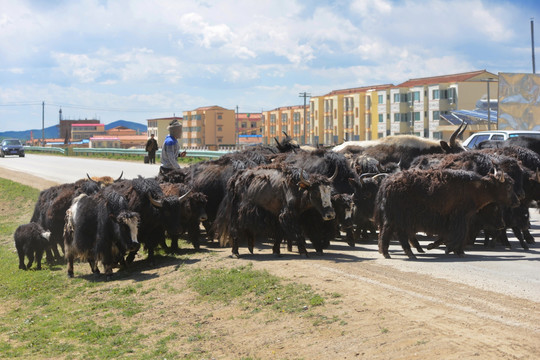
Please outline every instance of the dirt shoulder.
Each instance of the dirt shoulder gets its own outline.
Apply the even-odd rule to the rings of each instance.
[[[21,172],[8,169],[0,167],[0,177],[23,184],[29,186],[36,188],[41,191],[48,188],[52,186],[58,185],[58,183],[53,181],[48,180],[38,177]]]
[[[182,356],[196,352],[218,359],[246,358],[263,359],[420,359],[424,358],[459,359],[467,358],[484,359],[535,359],[540,353],[540,303],[526,300],[416,273],[400,271],[372,260],[359,260],[348,253],[359,249],[350,249],[339,242],[322,257],[314,255],[307,259],[283,249],[284,257],[274,258],[269,246],[257,247],[254,255],[246,255],[240,259],[229,258],[230,249],[212,248],[210,252],[194,254],[190,265],[202,268],[222,267],[231,268],[251,263],[255,269],[266,270],[272,274],[298,283],[307,284],[327,299],[325,305],[317,309],[319,315],[313,318],[294,315],[245,314],[239,307],[198,302],[191,291],[160,292],[160,308],[140,314],[142,323],[176,332],[180,336],[174,346]],[[178,276],[177,263],[173,261],[157,268],[142,266],[144,270],[140,274],[133,273],[133,283],[142,283],[144,287],[159,289],[163,287],[185,289],[185,280]],[[0,176],[42,190],[56,183],[32,176],[0,168]],[[203,341],[185,342],[191,331],[205,334]],[[81,263],[79,272],[88,273],[87,265]],[[144,259],[147,255],[142,255],[137,261]],[[149,325],[148,331],[156,330]]]

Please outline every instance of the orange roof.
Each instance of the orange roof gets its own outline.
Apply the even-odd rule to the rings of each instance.
[[[389,88],[396,87],[392,84],[385,84],[381,85],[378,85],[368,86],[353,88],[348,89],[334,90],[327,94],[322,96],[342,95],[347,94],[351,94],[363,92],[366,92],[370,90],[384,90]]]
[[[200,107],[194,110],[194,111],[198,111],[215,110],[228,110],[224,108],[216,105],[212,105],[214,106],[210,106]]]
[[[272,111],[276,111],[293,110],[302,109],[305,107],[302,105],[295,105],[291,106],[284,106],[276,108],[272,110],[268,110],[271,112]],[[306,109],[309,109],[309,105],[306,105]]]
[[[444,83],[450,83],[461,82],[469,80],[477,76],[485,74],[489,74],[497,76],[488,72],[484,69],[485,70],[481,70],[470,72],[454,74],[422,78],[410,79],[405,82],[398,85],[398,87],[411,87],[423,85],[428,85]]]

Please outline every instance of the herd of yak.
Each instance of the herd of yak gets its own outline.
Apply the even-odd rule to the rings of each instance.
[[[210,243],[217,239],[222,246],[230,245],[234,256],[239,256],[239,246],[246,244],[252,254],[255,242],[273,242],[273,253],[279,255],[283,242],[291,252],[294,246],[307,257],[306,238],[320,255],[336,239],[344,239],[350,247],[378,235],[379,252],[387,259],[390,240],[398,240],[408,257],[414,259],[411,245],[419,252],[424,252],[415,235],[420,232],[435,236],[436,241],[428,245],[428,249],[445,244],[446,252],[462,256],[466,247],[473,244],[482,230],[486,244],[510,246],[505,230],[511,228],[525,250],[534,240],[529,231],[529,207],[540,199],[540,141],[521,137],[499,142],[485,142],[477,149],[467,151],[457,139],[466,128],[461,124],[446,143],[407,135],[392,136],[372,141],[347,142],[330,149],[301,147],[286,134],[281,142],[276,138],[276,145],[255,146],[150,178],[120,179],[87,177],[76,182],[55,186],[40,192],[30,224],[20,225],[14,235],[21,270],[29,268],[35,259],[39,270],[44,251],[48,262],[60,260],[60,247],[68,264],[68,275],[73,277],[73,260],[78,259],[88,261],[93,273],[99,273],[98,263],[102,264],[108,279],[116,266],[129,266],[142,244],[148,255],[148,263],[154,263],[154,249],[161,247],[170,252],[178,251],[178,238],[183,235],[198,251],[203,234]]]

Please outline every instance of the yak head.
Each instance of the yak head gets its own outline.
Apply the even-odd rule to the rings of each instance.
[[[300,170],[300,180],[298,183],[299,190],[303,191],[303,198],[306,200],[303,206],[307,208],[313,207],[321,214],[322,218],[326,221],[335,219],[336,214],[334,209],[332,206],[331,196],[332,190],[331,184],[337,175],[338,170],[336,166],[334,174],[329,178],[325,176],[316,174],[311,174],[310,179],[306,179],[303,175],[303,170]]]

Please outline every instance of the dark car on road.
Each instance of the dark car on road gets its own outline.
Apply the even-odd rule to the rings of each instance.
[[[0,157],[4,157],[7,155],[17,155],[20,157],[24,157],[25,155],[24,147],[18,139],[5,139],[1,141],[0,152]]]

